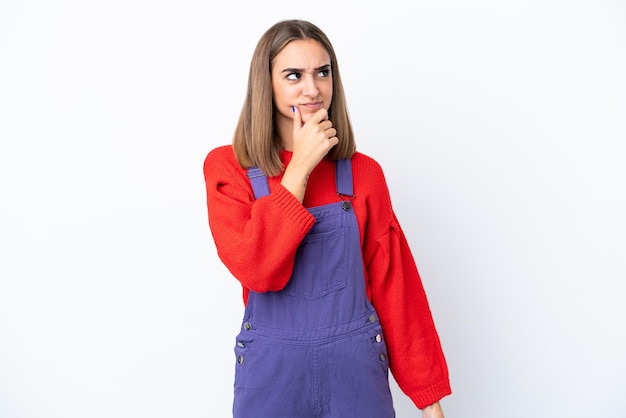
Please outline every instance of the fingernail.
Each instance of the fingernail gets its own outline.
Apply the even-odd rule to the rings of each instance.
[[[295,108],[292,104],[291,108],[292,112],[295,112]]]

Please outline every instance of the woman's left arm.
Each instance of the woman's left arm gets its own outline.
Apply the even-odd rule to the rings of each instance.
[[[371,300],[379,316],[387,348],[389,365],[395,379],[402,391],[408,395],[420,409],[428,407],[451,393],[447,364],[431,312],[427,296],[409,246],[394,215],[389,231],[374,242],[368,243],[364,249],[364,259],[371,292]]]
[[[362,211],[356,215],[362,221],[363,245],[363,258],[370,299],[378,314],[387,348],[389,366],[396,381],[403,392],[410,397],[419,409],[434,407],[423,411],[426,417],[442,417],[439,401],[451,392],[447,365],[422,282],[413,255],[392,207],[389,191],[381,168],[375,161],[359,155],[359,159],[354,162],[355,194],[364,205],[358,208]]]

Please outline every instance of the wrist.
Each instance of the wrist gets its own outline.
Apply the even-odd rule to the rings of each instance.
[[[301,167],[290,164],[287,167],[282,177],[281,184],[289,191],[302,203],[304,196],[309,175],[309,172]]]
[[[436,402],[422,409],[421,408],[422,416],[424,418],[444,418],[443,412],[441,406],[439,402]]]

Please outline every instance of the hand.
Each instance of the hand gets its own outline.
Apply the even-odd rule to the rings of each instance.
[[[328,115],[326,109],[321,109],[314,113],[306,123],[302,123],[302,117],[299,109],[294,107],[292,146],[294,151],[280,183],[302,203],[309,175],[317,165],[338,142],[336,129],[332,127],[332,122],[327,119]]]
[[[328,118],[328,114],[326,109],[321,109],[314,113],[306,123],[302,123],[302,115],[297,107],[293,106],[293,112],[293,155],[290,163],[301,164],[309,174],[317,165],[338,142],[337,132]]]
[[[444,418],[444,416],[443,411],[439,402],[437,402],[421,410],[422,414],[422,418]]]

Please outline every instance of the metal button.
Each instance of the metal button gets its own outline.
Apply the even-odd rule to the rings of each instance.
[[[242,357],[241,355],[237,357],[237,361],[239,364],[243,364],[244,360],[243,355]]]
[[[381,361],[384,361],[382,362],[386,361],[386,355],[383,353],[381,353],[379,357]]]
[[[346,211],[350,210],[351,206],[350,202],[346,201],[343,201],[342,204],[342,209]]]
[[[251,324],[249,322],[245,322],[247,323],[244,323],[244,329],[246,330],[250,330],[251,328]]]
[[[377,334],[375,338],[375,341],[378,343],[382,342],[382,336],[381,334]]]
[[[372,323],[376,322],[376,318],[374,314],[371,314],[369,317],[369,321]]]

